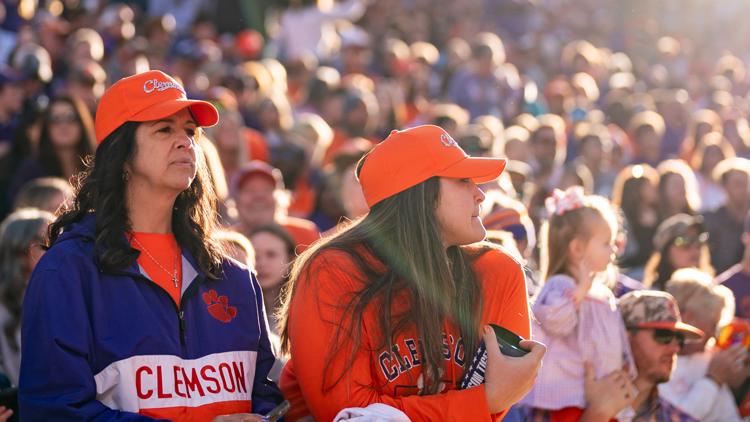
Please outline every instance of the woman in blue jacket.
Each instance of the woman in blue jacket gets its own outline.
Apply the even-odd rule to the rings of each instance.
[[[250,270],[236,262],[222,258],[220,248],[212,238],[216,218],[215,197],[200,148],[201,127],[218,123],[217,110],[209,103],[187,99],[183,88],[173,78],[156,70],[118,80],[101,98],[96,115],[97,153],[81,180],[74,205],[49,228],[49,248],[32,275],[23,306],[22,329],[22,357],[19,396],[21,417],[25,420],[138,420],[217,421],[232,413],[232,420],[257,420],[283,400],[277,387],[266,377],[275,360],[270,347],[260,287]]]

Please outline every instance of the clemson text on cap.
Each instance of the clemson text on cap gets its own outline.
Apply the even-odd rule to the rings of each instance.
[[[157,79],[152,79],[144,82],[144,92],[149,93],[156,91],[160,92],[172,88],[177,89],[182,92],[185,93],[185,92],[181,85],[170,81],[160,81]]]

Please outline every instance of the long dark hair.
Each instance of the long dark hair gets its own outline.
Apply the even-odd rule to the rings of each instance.
[[[640,223],[640,211],[642,206],[652,204],[645,204],[641,197],[641,189],[643,185],[650,184],[656,189],[658,189],[659,181],[659,174],[654,168],[647,164],[638,164],[628,166],[619,172],[613,185],[612,198],[613,205],[620,207],[629,223],[632,226]]]
[[[38,154],[40,163],[51,175],[66,178],[66,176],[63,172],[63,166],[59,156],[52,142],[50,134],[50,130],[53,106],[57,103],[64,103],[68,104],[73,108],[76,119],[76,123],[80,126],[80,134],[76,146],[76,150],[77,154],[80,159],[77,163],[77,170],[80,172],[86,169],[85,159],[94,153],[94,148],[93,121],[90,113],[82,101],[70,96],[59,96],[52,100],[42,115]]]
[[[9,314],[9,318],[2,328],[2,332],[11,348],[16,351],[20,349],[16,341],[16,334],[21,322],[22,303],[26,287],[33,268],[26,268],[26,259],[32,247],[41,243],[40,230],[53,221],[54,217],[51,213],[33,208],[25,208],[16,211],[8,216],[0,225],[0,301]]]
[[[51,246],[67,226],[82,219],[89,212],[96,212],[95,254],[100,267],[106,271],[113,271],[132,265],[140,253],[129,246],[124,234],[132,230],[125,199],[126,183],[124,176],[124,165],[134,157],[136,146],[135,137],[139,122],[127,122],[104,139],[97,149],[94,159],[87,162],[88,169],[81,175],[76,183],[76,196],[72,207],[64,212],[49,228],[47,248]],[[172,228],[177,242],[196,258],[199,268],[210,278],[219,278],[221,271],[221,248],[212,236],[217,223],[217,199],[209,180],[209,176],[203,153],[199,151],[197,174],[190,187],[179,194],[175,202],[172,217]],[[198,131],[196,142],[201,137]]]
[[[314,260],[325,251],[335,250],[347,254],[364,278],[364,287],[355,294],[349,302],[341,305],[345,315],[351,315],[350,323],[339,326],[334,344],[325,364],[329,368],[347,339],[353,339],[354,346],[345,366],[349,368],[362,341],[362,326],[356,323],[361,320],[368,305],[374,304],[380,309],[378,325],[383,330],[377,350],[391,350],[396,336],[414,325],[421,340],[420,352],[422,357],[425,383],[422,394],[433,394],[439,391],[440,371],[443,365],[442,349],[443,321],[449,317],[460,330],[467,356],[473,356],[479,344],[480,320],[482,301],[479,283],[471,265],[483,250],[453,246],[446,249],[441,241],[439,226],[435,215],[439,192],[439,179],[434,177],[409,189],[375,204],[367,215],[355,221],[335,235],[319,242],[298,257],[293,266],[279,318],[283,351],[289,353],[288,314],[297,281],[301,278],[314,279]],[[411,303],[406,311],[395,313],[392,307],[396,296],[406,291]],[[327,370],[322,383],[324,390],[330,389],[343,378],[344,374],[329,374]],[[385,268],[373,262],[373,257],[385,264]],[[366,156],[360,162],[357,169],[358,174]]]
[[[667,284],[676,270],[677,270],[669,258],[669,252],[673,245],[674,238],[670,240],[661,250],[655,251],[649,259],[644,268],[643,284],[650,289],[666,291]],[[707,245],[701,245],[701,252],[698,267],[699,270],[713,276],[715,272],[710,262],[710,253]]]

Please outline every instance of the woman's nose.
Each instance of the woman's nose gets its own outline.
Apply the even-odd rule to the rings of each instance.
[[[475,185],[476,192],[475,195],[475,199],[477,203],[479,203],[483,202],[485,198],[485,194],[484,193],[479,187],[480,186]]]
[[[186,134],[181,136],[180,137],[178,144],[178,148],[190,148],[194,146],[194,141],[193,137]]]

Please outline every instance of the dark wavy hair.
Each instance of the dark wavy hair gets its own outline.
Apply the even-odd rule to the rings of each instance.
[[[63,166],[59,156],[52,142],[50,131],[53,104],[62,103],[68,104],[73,108],[77,124],[80,126],[80,134],[76,146],[77,155],[80,159],[77,163],[77,171],[84,171],[86,167],[85,160],[94,153],[95,148],[94,139],[94,129],[92,116],[86,107],[84,103],[76,98],[68,96],[59,96],[51,101],[49,105],[43,113],[41,117],[40,125],[41,125],[38,151],[40,165],[49,171],[51,175],[65,178],[66,176],[63,172]]]
[[[352,338],[353,348],[344,367],[350,367],[354,359],[354,354],[362,345],[362,318],[368,305],[375,304],[380,311],[377,326],[382,329],[378,350],[392,350],[393,343],[399,334],[414,325],[421,340],[420,346],[425,378],[423,394],[434,394],[439,391],[440,371],[443,365],[442,349],[443,319],[448,318],[455,322],[463,338],[466,356],[473,356],[479,346],[480,320],[482,301],[479,282],[470,264],[489,248],[482,249],[453,246],[446,249],[441,241],[439,225],[435,214],[439,193],[439,178],[435,177],[375,204],[367,215],[355,221],[332,237],[319,241],[297,258],[293,266],[279,315],[282,349],[285,353],[289,352],[288,320],[291,300],[295,293],[296,284],[300,277],[314,280],[315,258],[325,251],[334,250],[347,254],[364,278],[364,285],[348,303],[341,304],[344,315],[351,315],[348,324],[339,323],[335,339],[326,361],[327,369],[338,358],[344,344]],[[395,313],[392,307],[397,297],[407,291],[411,302],[407,311]],[[332,374],[327,371],[321,385],[324,391],[333,387],[344,377],[344,373]],[[385,269],[373,261],[372,256],[385,265]],[[357,166],[357,174],[361,169],[366,155]]]
[[[18,351],[20,347],[16,340],[16,335],[21,323],[22,303],[26,287],[33,269],[26,265],[31,248],[43,241],[40,235],[40,230],[44,228],[55,219],[52,213],[33,208],[24,208],[11,213],[0,225],[0,302],[7,310],[9,317],[2,328],[2,333],[13,351]]]
[[[95,256],[101,269],[111,272],[132,265],[140,254],[136,249],[131,248],[124,234],[132,230],[125,198],[126,182],[124,176],[124,165],[134,157],[136,150],[135,137],[139,122],[127,122],[105,138],[96,151],[95,159],[87,161],[87,170],[81,174],[76,182],[76,196],[72,205],[49,228],[47,245],[48,249],[69,225],[82,219],[90,212],[96,212],[95,243]],[[222,247],[212,237],[217,224],[217,199],[212,187],[204,156],[199,151],[197,175],[189,187],[177,196],[172,215],[172,227],[176,241],[196,258],[199,268],[212,280],[221,276]],[[196,142],[201,137],[198,131]]]

